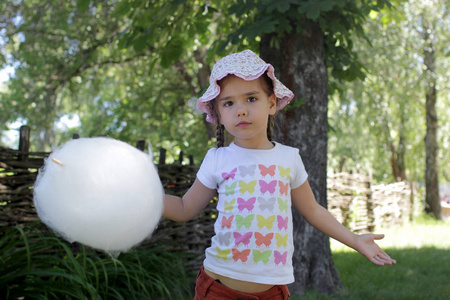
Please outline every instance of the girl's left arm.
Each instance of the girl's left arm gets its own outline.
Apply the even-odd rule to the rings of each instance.
[[[308,181],[306,181],[303,185],[291,191],[292,202],[300,214],[313,226],[325,234],[356,250],[357,251],[368,258],[372,263],[379,265],[394,264],[397,262],[389,257],[375,242],[375,240],[382,239],[385,235],[377,234],[366,234],[358,235],[352,232],[335,219],[328,210],[316,202],[315,198]]]

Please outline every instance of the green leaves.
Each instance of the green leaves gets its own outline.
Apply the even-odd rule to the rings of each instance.
[[[92,0],[77,0],[77,8],[80,12],[84,12],[88,10],[89,9],[90,1]]]
[[[276,11],[280,13],[286,13],[289,9],[291,5],[291,2],[294,3],[296,2],[294,1],[280,1],[266,0],[262,0],[261,2],[264,7],[265,5],[265,9],[268,13],[272,13]]]
[[[317,21],[322,13],[331,11],[334,7],[336,5],[342,7],[344,1],[340,0],[311,0],[309,1],[299,1],[298,13],[302,15],[306,15],[306,17],[314,21]]]
[[[182,39],[178,37],[176,37],[168,42],[165,46],[162,53],[161,54],[161,66],[164,68],[168,68],[171,64],[180,59],[181,55],[183,54],[184,50],[183,44],[184,44]]]

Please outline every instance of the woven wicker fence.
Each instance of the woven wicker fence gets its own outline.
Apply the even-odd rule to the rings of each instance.
[[[411,220],[413,211],[413,191],[411,185],[406,182],[399,182],[390,184],[372,185],[371,177],[363,175],[342,172],[344,173],[328,174],[327,186],[328,210],[342,223],[355,232],[372,232],[378,226],[388,226],[404,224]]]
[[[359,232],[370,232],[378,225],[388,226],[407,222],[412,214],[412,203],[410,186],[404,182],[387,185],[380,185],[372,186],[370,178],[359,174],[340,173],[328,175],[328,208],[335,217],[352,231]],[[44,159],[49,153],[24,151],[27,147],[27,142],[21,140],[18,151],[0,146],[0,226],[21,226],[29,222],[38,220],[32,201],[32,189],[39,168],[43,165]],[[189,262],[187,268],[197,269],[200,265],[204,256],[204,250],[210,243],[210,239],[213,234],[213,225],[218,214],[215,208],[217,199],[213,199],[204,211],[194,219],[186,223],[178,223],[162,218],[149,243],[162,243],[171,250],[192,253],[198,258]],[[181,196],[189,189],[195,179],[198,167],[191,164],[187,165],[182,164],[182,153],[178,162],[171,164],[164,164],[165,151],[161,151],[160,160],[158,165],[159,175],[166,193]],[[141,149],[145,148],[143,142],[139,141],[136,146]]]

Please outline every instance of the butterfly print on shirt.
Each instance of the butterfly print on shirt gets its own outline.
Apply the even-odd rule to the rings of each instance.
[[[251,214],[245,217],[240,216],[242,215],[236,215],[236,226],[238,229],[244,226],[247,228],[249,228],[251,225],[254,218],[254,214]]]
[[[239,166],[239,170],[242,177],[248,176],[253,177],[255,174],[256,169],[256,165],[251,165],[249,166]]]
[[[234,215],[232,215],[228,218],[227,219],[224,215],[222,218],[222,223],[221,227],[223,228],[228,227],[226,228],[231,228],[233,219],[234,217]]]
[[[257,262],[261,261],[265,264],[267,264],[272,253],[272,250],[267,250],[263,252],[261,252],[257,250],[253,249],[252,253],[253,255],[253,259],[255,263],[259,263]]]
[[[280,172],[280,176],[282,177],[286,177],[288,180],[290,177],[290,168],[283,168],[282,166],[278,166],[278,168]]]
[[[254,207],[255,201],[256,203],[256,197],[252,197],[247,200],[242,199],[244,198],[239,198],[237,199],[238,203],[238,208],[241,213],[244,209],[246,209],[249,211],[252,211]]]
[[[262,235],[261,233],[257,232],[255,232],[256,245],[259,246],[263,245],[263,244],[268,247],[271,245],[272,239],[274,235],[273,233],[270,233],[266,235]]]
[[[263,180],[259,180],[260,188],[260,192],[263,194],[267,192],[272,195],[275,193],[276,185],[277,185],[277,181],[276,180],[270,181],[272,182],[267,182]]]
[[[219,242],[222,245],[229,246],[231,242],[231,232],[227,232],[225,233],[219,232],[217,236],[218,236]]]
[[[262,197],[258,197],[259,208],[262,212],[263,211],[267,209],[270,213],[271,212],[274,210],[276,198],[274,197],[272,197],[266,200],[266,198]]]
[[[247,183],[243,181],[239,181],[239,190],[242,195],[246,193],[245,192],[252,194],[254,193],[257,182],[257,180],[254,180]]]
[[[241,235],[239,232],[233,232],[233,235],[235,239],[235,245],[237,246],[241,243],[243,243],[247,247],[250,242],[250,240],[253,234],[253,232],[248,232],[244,234]]]
[[[233,248],[232,251],[232,255],[235,262],[236,262],[239,260],[243,261],[241,262],[246,262],[250,253],[250,249],[246,249],[242,251],[240,251],[237,249]]]
[[[283,194],[287,195],[288,193],[289,183],[284,184],[282,181],[279,181],[280,192],[282,196]]]
[[[264,227],[268,227],[266,228],[271,229],[275,220],[275,216],[270,216],[267,218],[261,215],[257,215],[257,226],[261,229]]]
[[[261,176],[265,177],[266,175],[270,175],[271,177],[275,176],[276,165],[272,165],[268,167],[264,167],[266,166],[260,164],[258,166],[260,170]]]
[[[275,250],[274,253],[275,260],[275,264],[277,265],[281,263],[284,265],[286,264],[287,255],[287,251],[283,252],[285,253],[280,253],[280,252]]]
[[[282,216],[278,215],[277,218],[278,224],[278,228],[281,230],[283,228],[287,230],[288,224],[288,217],[284,218]]]
[[[229,173],[225,172],[221,174],[223,179],[228,180],[229,178],[234,179],[235,176],[237,171],[237,168],[235,168]]]

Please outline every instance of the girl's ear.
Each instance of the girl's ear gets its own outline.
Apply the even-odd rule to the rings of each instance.
[[[271,94],[273,95],[269,96],[269,113],[270,115],[274,115],[276,113],[277,109],[277,99],[275,95],[276,94]]]

